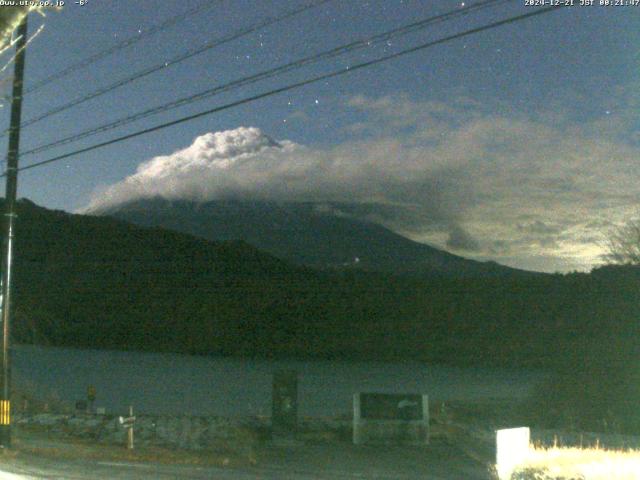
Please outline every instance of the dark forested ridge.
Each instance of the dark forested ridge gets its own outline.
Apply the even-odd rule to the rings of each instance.
[[[457,277],[487,276],[533,276],[533,273],[506,267],[493,262],[481,262],[464,258],[422,243],[415,242],[375,223],[358,220],[355,213],[366,217],[367,209],[380,210],[381,206],[338,203],[245,201],[233,200],[201,202],[153,198],[137,200],[93,213],[107,215],[141,226],[165,228],[215,241],[242,240],[265,252],[298,265],[303,265],[318,269],[345,269],[403,274]]]
[[[318,271],[289,264],[241,242],[217,243],[161,229],[138,227],[106,217],[93,217],[48,210],[21,200],[17,230],[14,337],[18,341],[82,347],[132,349],[222,355],[392,359],[413,359],[462,364],[549,365],[582,355],[596,345],[609,344],[632,355],[639,333],[640,270],[632,267],[607,267],[583,274],[447,279],[443,278],[421,279],[358,271]]]

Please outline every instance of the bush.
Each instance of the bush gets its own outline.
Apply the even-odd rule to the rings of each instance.
[[[541,426],[576,430],[615,433],[640,434],[640,354],[636,345],[638,336],[634,335],[613,335],[607,338],[577,346],[567,351],[564,363],[556,367],[555,372],[534,396],[530,410],[533,417],[530,421]]]

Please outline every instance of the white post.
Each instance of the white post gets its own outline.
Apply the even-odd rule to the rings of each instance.
[[[362,442],[361,433],[361,408],[360,393],[353,394],[353,442],[356,446]]]
[[[500,480],[509,479],[515,469],[525,461],[529,455],[530,441],[530,429],[527,427],[504,429],[496,431],[496,469]]]
[[[425,440],[427,444],[430,442],[430,437],[429,414],[429,408],[428,395],[422,395],[423,423],[425,430]]]
[[[134,449],[134,439],[133,422],[131,422],[129,427],[128,428],[128,442],[127,446],[130,450]],[[131,405],[129,408],[129,416],[131,420],[133,417],[133,408]]]

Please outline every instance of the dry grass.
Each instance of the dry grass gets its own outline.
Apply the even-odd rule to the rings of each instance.
[[[14,443],[14,450],[21,453],[51,458],[75,460],[79,458],[106,461],[119,461],[150,462],[168,464],[204,465],[213,466],[240,466],[244,467],[257,464],[256,452],[252,449],[241,452],[237,451],[234,445],[227,445],[222,442],[213,449],[195,451],[155,446],[140,446],[133,450],[128,450],[123,446],[99,444],[82,440],[66,438],[53,441],[47,437],[35,438],[32,434],[25,436],[16,436]]]
[[[599,448],[537,447],[532,447],[526,462],[518,468],[511,478],[521,480],[550,480],[573,479],[596,480],[640,480],[640,451],[636,450],[622,451],[607,450]]]

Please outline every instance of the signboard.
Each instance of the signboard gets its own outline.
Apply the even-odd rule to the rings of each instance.
[[[126,417],[120,416],[118,420],[120,424],[123,428],[133,428],[136,418],[135,416]]]
[[[419,394],[358,393],[354,395],[354,411],[353,440],[354,444],[375,443],[413,445],[428,445],[429,433],[429,421],[428,396]]]
[[[380,420],[422,420],[424,416],[422,403],[423,399],[422,395],[412,394],[408,395],[390,394],[364,393],[360,395],[360,408],[361,418],[365,419]]]

